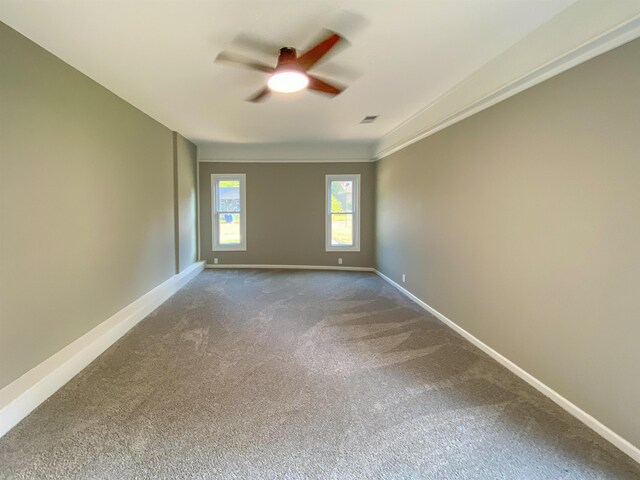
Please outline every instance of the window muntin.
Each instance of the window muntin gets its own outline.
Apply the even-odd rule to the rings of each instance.
[[[246,250],[246,216],[245,193],[245,174],[212,174],[212,241],[213,250]]]
[[[326,251],[360,251],[359,239],[360,235],[359,214],[359,199],[360,175],[326,175]]]

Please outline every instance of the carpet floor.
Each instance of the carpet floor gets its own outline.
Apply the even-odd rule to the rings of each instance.
[[[0,440],[0,474],[2,478],[88,478],[359,479],[365,478],[476,479],[640,479],[640,466],[373,274],[356,272],[222,270],[205,271],[150,315]]]

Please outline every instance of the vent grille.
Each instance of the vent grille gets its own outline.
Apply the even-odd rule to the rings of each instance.
[[[380,115],[367,115],[369,116],[365,116],[363,120],[359,123],[365,124],[369,123],[373,123],[378,117]]]

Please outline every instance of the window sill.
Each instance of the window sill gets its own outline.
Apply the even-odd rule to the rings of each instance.
[[[326,252],[359,252],[361,251],[359,247],[326,247]]]

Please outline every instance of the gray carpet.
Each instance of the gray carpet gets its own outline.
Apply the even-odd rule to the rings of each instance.
[[[346,271],[205,271],[153,313],[9,433],[0,442],[1,478],[256,478],[322,478],[345,479],[378,478],[465,479],[640,479],[640,466],[372,274]]]

